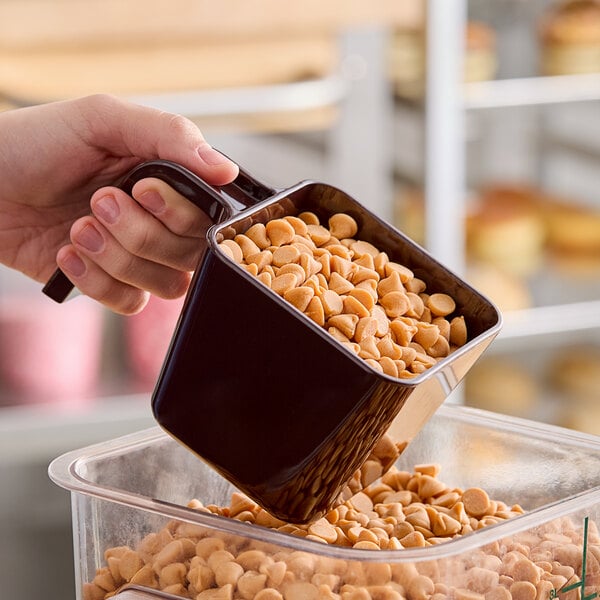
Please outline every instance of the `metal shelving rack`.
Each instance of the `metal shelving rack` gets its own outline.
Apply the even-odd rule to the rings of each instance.
[[[431,252],[460,273],[465,269],[464,226],[466,208],[465,121],[468,113],[484,109],[507,109],[526,106],[539,106],[596,100],[600,100],[600,74],[532,77],[526,78],[502,79],[464,84],[460,78],[467,7],[467,0],[429,0],[427,22],[427,97],[425,105],[425,244]],[[600,298],[531,308],[507,313],[503,329],[498,338],[501,347],[521,342],[525,338],[600,328]]]

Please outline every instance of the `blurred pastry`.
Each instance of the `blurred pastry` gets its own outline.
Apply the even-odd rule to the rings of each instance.
[[[586,433],[600,435],[600,346],[592,344],[583,344],[562,348],[549,363],[548,372],[548,377],[551,388],[558,394],[561,407],[559,411],[558,424],[565,427]]]
[[[465,378],[465,401],[467,405],[504,414],[515,416],[529,416],[537,405],[539,398],[539,386],[535,377],[517,361],[509,358],[501,357],[483,358],[474,365]]]
[[[600,210],[586,207],[574,202],[551,201],[545,202],[544,214],[546,222],[548,247],[558,251],[570,253],[596,255],[600,254]]]
[[[531,307],[533,303],[532,295],[525,281],[520,277],[492,265],[476,264],[470,264],[467,269],[465,277],[466,281],[496,304],[502,313],[506,312],[526,309]]]
[[[600,404],[600,346],[589,344],[563,347],[553,358],[549,363],[548,370],[548,381],[555,391],[564,396],[566,400],[575,400],[592,404]]]
[[[600,72],[600,0],[567,0],[555,4],[542,19],[540,25],[541,59],[541,70],[544,75],[561,75]]]
[[[424,95],[426,75],[426,41],[424,31],[420,29],[399,29],[393,35],[389,55],[390,76],[395,85],[396,91],[400,96],[412,99],[420,98]],[[496,38],[494,30],[483,22],[470,20],[466,23],[465,33],[464,78],[466,82],[482,81],[494,78],[497,70]]]
[[[406,188],[397,193],[394,206],[394,221],[397,228],[413,240],[424,246],[425,238],[425,211],[423,190],[419,188]]]
[[[466,36],[466,50],[464,58],[465,80],[467,82],[486,81],[494,78],[497,70],[496,38],[494,30],[489,26],[481,22],[472,20],[467,22],[465,34]]]
[[[567,406],[564,406],[557,420],[557,424],[563,427],[594,435],[600,435],[600,406],[581,405],[578,403],[571,403]]]
[[[506,271],[521,276],[528,275],[538,267],[543,257],[545,238],[545,226],[537,206],[537,197],[534,189],[524,186],[494,186],[483,191],[467,217],[466,230],[468,255],[474,260],[493,265]]]
[[[425,40],[421,30],[413,29],[399,29],[392,34],[389,52],[389,74],[398,95],[407,98],[416,99],[424,96],[426,65],[425,54],[426,56]]]

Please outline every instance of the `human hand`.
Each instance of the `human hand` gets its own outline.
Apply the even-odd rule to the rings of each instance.
[[[209,146],[196,126],[183,117],[131,104],[110,96],[98,95],[0,113],[0,128],[4,144],[0,151],[0,262],[19,270],[38,281],[46,281],[58,266],[80,291],[119,313],[130,314],[137,312],[145,305],[149,292],[164,298],[176,298],[185,292],[202,248],[202,243],[209,221],[201,210],[158,179],[144,179],[135,184],[131,197],[112,184],[139,162],[159,158],[177,162],[215,186],[233,181],[238,171],[237,166]]]

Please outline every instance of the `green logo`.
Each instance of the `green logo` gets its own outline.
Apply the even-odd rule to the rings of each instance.
[[[584,534],[582,556],[582,564],[580,581],[569,585],[564,586],[558,590],[554,589],[550,593],[550,599],[554,599],[559,598],[559,595],[576,589],[580,589],[580,594],[581,600],[592,600],[598,597],[598,593],[596,592],[588,595],[584,595],[586,583],[587,542],[588,534],[588,517],[585,517],[584,522]]]

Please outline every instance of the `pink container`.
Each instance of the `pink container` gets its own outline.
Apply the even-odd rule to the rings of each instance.
[[[71,405],[90,402],[97,390],[100,369],[103,321],[103,308],[87,297],[78,297],[72,300],[67,311],[42,297],[33,297],[30,293],[10,292],[0,295],[0,386],[3,390],[0,403],[9,404],[57,403]]]
[[[144,389],[152,389],[156,383],[183,305],[184,297],[173,300],[167,300],[151,296],[147,306],[138,314],[126,317],[124,327],[125,342],[129,366],[133,380],[134,386]]]

